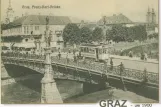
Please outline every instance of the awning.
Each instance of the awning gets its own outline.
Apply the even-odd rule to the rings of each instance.
[[[14,47],[25,48],[36,48],[35,44],[33,43],[16,43],[12,46]]]

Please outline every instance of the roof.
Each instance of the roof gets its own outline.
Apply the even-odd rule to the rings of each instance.
[[[81,44],[80,47],[102,47],[102,45],[98,44],[90,44],[84,43],[86,44]]]
[[[84,25],[84,27],[88,27],[89,29],[93,29],[98,26],[97,25],[96,23],[88,23]]]
[[[24,16],[19,18],[8,24],[6,26],[4,29],[12,28],[12,27],[24,25],[32,25],[30,24],[37,25],[45,25],[46,23],[46,19],[47,15],[27,15],[29,16]],[[69,18],[70,17],[64,16],[48,16],[49,18],[49,25],[65,25],[72,22],[71,21]]]
[[[118,14],[120,15],[115,15],[107,17],[105,16],[106,25],[107,24],[123,24],[134,23],[124,15],[122,14]],[[99,25],[103,25],[103,18],[101,18],[98,22]]]

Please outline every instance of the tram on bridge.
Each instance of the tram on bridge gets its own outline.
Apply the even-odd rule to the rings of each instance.
[[[87,59],[92,59],[96,61],[102,62],[106,61],[107,62],[109,58],[108,49],[108,48],[102,45],[87,44],[83,44],[79,46],[79,48],[81,55],[82,56]]]

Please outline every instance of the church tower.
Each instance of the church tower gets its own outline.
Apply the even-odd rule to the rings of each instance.
[[[150,11],[150,8],[148,6],[148,11],[146,15],[146,21],[148,25],[152,22],[152,15]]]
[[[156,15],[154,11],[154,8],[152,8],[152,24],[156,24]]]
[[[7,10],[6,14],[7,12],[6,23],[9,23],[13,21],[14,19],[14,12],[11,6],[11,0],[9,0],[9,8],[8,6]]]

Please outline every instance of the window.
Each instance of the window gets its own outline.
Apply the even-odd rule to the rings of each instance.
[[[57,44],[58,45],[60,45],[59,41]]]
[[[26,27],[24,25],[24,34],[26,34]]]
[[[84,48],[81,48],[81,52],[84,52]]]
[[[35,26],[35,30],[39,30],[39,26]]]
[[[29,33],[29,27],[28,26],[26,27],[27,31],[26,29],[28,35]]]

